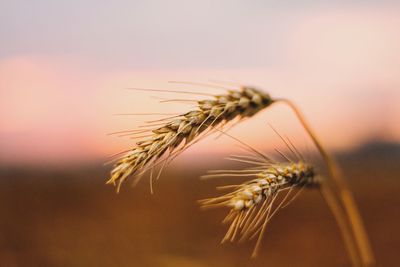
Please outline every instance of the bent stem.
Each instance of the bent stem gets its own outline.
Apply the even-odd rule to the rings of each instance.
[[[358,248],[362,264],[362,266],[375,266],[375,260],[368,237],[359,212],[353,196],[346,181],[343,176],[335,161],[325,150],[300,111],[294,103],[287,99],[275,99],[275,102],[282,102],[288,105],[294,112],[302,125],[309,135],[325,161],[327,165],[329,174],[339,193],[339,203],[335,198],[334,193],[326,190],[327,184],[323,190],[323,193],[336,219],[336,221],[342,221],[344,216],[348,218],[348,223],[350,224],[350,229],[347,229],[349,226],[345,223],[338,223],[343,235],[347,234],[351,228],[351,231],[354,236],[355,242]],[[354,246],[349,243],[347,246],[352,259],[354,252],[350,248]],[[347,216],[338,210],[341,202]],[[353,264],[357,267],[357,261],[353,258]],[[344,238],[345,243],[348,243],[347,237]]]

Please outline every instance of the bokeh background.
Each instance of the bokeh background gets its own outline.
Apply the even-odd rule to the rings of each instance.
[[[111,167],[103,165],[109,155],[135,145],[133,140],[106,135],[115,131],[135,128],[150,118],[143,116],[118,116],[119,113],[180,112],[190,110],[191,104],[160,103],[160,99],[183,97],[173,94],[130,91],[123,88],[134,87],[221,93],[216,89],[167,82],[172,80],[211,83],[226,81],[257,86],[277,97],[289,97],[299,105],[323,142],[340,162],[361,209],[380,266],[396,266],[400,238],[398,209],[399,205],[400,115],[400,5],[395,1],[211,1],[16,1],[0,2],[0,232],[0,266],[338,266],[350,266],[332,217],[318,192],[306,191],[292,204],[274,218],[267,233],[261,255],[257,260],[249,260],[253,243],[218,245],[226,227],[219,224],[226,211],[199,211],[196,200],[215,194],[215,186],[233,181],[201,181],[197,178],[208,169],[224,166],[223,157],[241,150],[228,138],[210,138],[189,149],[168,168],[155,186],[156,194],[151,196],[146,178],[134,189],[127,184],[117,196],[113,188],[104,185]],[[312,155],[315,151],[291,113],[284,106],[277,106],[232,129],[231,133],[252,145],[269,153],[282,145],[267,123],[287,135],[304,154]]]

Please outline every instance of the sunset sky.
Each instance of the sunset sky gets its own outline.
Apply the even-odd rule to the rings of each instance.
[[[128,91],[123,88],[136,87],[215,92],[220,91],[207,88],[169,84],[170,80],[209,82],[213,80],[230,81],[257,86],[278,97],[289,97],[299,104],[324,143],[332,150],[349,149],[369,140],[400,142],[400,5],[393,1],[322,1],[298,1],[290,3],[281,1],[49,1],[1,1],[0,9],[0,161],[4,164],[76,163],[102,159],[111,154],[132,145],[134,141],[105,135],[110,132],[137,127],[146,117],[114,116],[115,113],[144,112],[186,112],[190,105],[160,103],[153,97],[173,98],[178,95]],[[277,106],[232,131],[236,135],[259,147],[267,147],[274,144],[267,121],[302,144],[304,135],[293,116],[284,106]],[[192,154],[215,150],[224,151],[232,149],[232,143],[222,141],[216,148],[214,140],[208,140],[187,153]]]

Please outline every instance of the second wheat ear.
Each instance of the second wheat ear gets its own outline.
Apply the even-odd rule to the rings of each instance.
[[[203,208],[222,207],[231,209],[223,222],[231,224],[222,242],[230,241],[251,239],[258,236],[256,244],[251,257],[256,257],[259,251],[260,247],[267,225],[270,220],[279,210],[290,203],[298,194],[300,190],[296,193],[292,194],[293,188],[316,187],[318,183],[314,169],[312,166],[298,159],[294,162],[275,162],[265,156],[260,157],[257,153],[252,156],[230,156],[230,160],[237,161],[248,164],[250,167],[244,169],[232,170],[219,170],[209,171],[208,175],[203,176],[203,178],[209,178],[239,176],[249,180],[237,185],[220,186],[218,189],[232,191],[223,195],[198,201]],[[284,197],[278,200],[277,196],[282,193]]]
[[[146,171],[151,170],[150,177],[152,181],[153,168],[161,164],[161,170],[167,162],[175,157],[184,150],[218,127],[222,127],[237,120],[239,122],[244,119],[252,116],[275,103],[281,102],[286,104],[294,111],[304,128],[310,136],[327,164],[330,176],[330,184],[324,181],[321,190],[341,230],[346,247],[354,266],[372,266],[376,263],[359,211],[349,188],[334,160],[325,150],[297,107],[290,101],[286,99],[274,99],[260,90],[250,87],[243,86],[238,90],[227,90],[226,94],[219,95],[199,94],[210,96],[211,99],[199,101],[197,109],[182,114],[169,119],[161,119],[166,124],[156,127],[131,131],[131,135],[147,133],[149,136],[137,142],[135,146],[116,160],[116,164],[111,172],[111,177],[106,183],[116,185],[118,191],[122,183],[130,176],[136,175],[135,182],[139,181],[139,177]],[[176,93],[183,93],[196,94],[189,92],[172,91]]]

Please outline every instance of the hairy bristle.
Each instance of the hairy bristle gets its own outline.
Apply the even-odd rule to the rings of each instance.
[[[232,242],[239,238],[242,240],[250,239],[258,236],[258,240],[252,256],[256,256],[266,225],[273,215],[283,206],[291,202],[297,194],[291,197],[289,197],[294,187],[304,187],[315,186],[318,184],[315,178],[315,173],[313,167],[301,161],[296,162],[276,164],[260,163],[259,167],[242,170],[224,170],[220,172],[217,171],[205,176],[209,177],[232,176],[237,175],[254,178],[242,184],[221,187],[222,189],[233,188],[233,191],[218,197],[206,199],[199,201],[202,207],[225,207],[231,209],[224,220],[225,223],[230,222],[230,226],[222,242],[228,241]],[[279,204],[274,205],[277,195],[283,191],[287,192]]]
[[[117,185],[117,190],[119,190],[121,184],[130,176],[137,175],[137,181],[142,173],[150,169],[163,162],[164,164],[190,145],[194,143],[196,139],[205,134],[209,129],[210,133],[217,126],[222,126],[236,119],[241,119],[252,116],[273,102],[269,95],[256,89],[248,87],[243,87],[239,90],[230,90],[224,95],[216,95],[213,99],[197,101],[197,109],[169,119],[161,120],[162,125],[157,124],[140,132],[152,134],[147,139],[143,139],[136,143],[135,147],[118,159],[111,173],[111,177],[106,183]],[[165,158],[161,159],[164,154],[168,154]],[[138,134],[134,131],[132,135]]]

